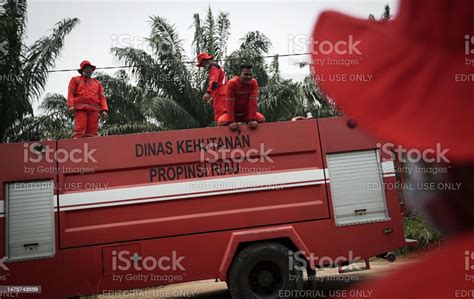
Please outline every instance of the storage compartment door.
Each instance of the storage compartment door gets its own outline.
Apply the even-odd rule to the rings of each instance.
[[[7,261],[15,261],[29,259],[41,258],[55,256],[54,211],[54,203],[53,180],[45,180],[43,181],[34,181],[10,183],[6,184],[6,249]]]
[[[381,165],[376,150],[367,150],[362,151],[328,154],[326,155],[327,159],[330,185],[331,194],[336,225],[347,225],[370,222],[388,220],[387,206],[382,181]]]

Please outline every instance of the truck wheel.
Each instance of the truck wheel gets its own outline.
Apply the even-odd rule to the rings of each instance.
[[[388,261],[390,262],[394,262],[396,260],[396,256],[394,252],[388,252],[385,256],[384,258]]]
[[[299,269],[290,269],[290,265],[298,265],[295,257],[289,255],[290,250],[286,247],[278,243],[269,242],[251,245],[244,249],[236,256],[229,272],[228,285],[230,293],[233,299],[259,299],[263,298],[267,299],[276,298],[298,298],[298,291],[303,289],[303,271]]]

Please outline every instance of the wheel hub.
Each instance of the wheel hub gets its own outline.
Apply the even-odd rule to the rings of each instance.
[[[273,280],[273,275],[270,271],[266,270],[264,270],[260,272],[257,277],[258,283],[264,287],[267,287],[271,285],[274,279]]]

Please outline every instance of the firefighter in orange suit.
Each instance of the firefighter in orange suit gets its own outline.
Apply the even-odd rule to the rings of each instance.
[[[252,65],[240,65],[240,75],[228,81],[226,85],[226,113],[218,119],[218,125],[221,126],[229,125],[232,130],[236,130],[238,127],[238,122],[246,122],[251,129],[256,129],[259,123],[265,122],[265,117],[257,111],[258,107],[258,84],[257,80],[253,78],[252,69]]]
[[[80,69],[77,71],[82,75],[73,77],[69,82],[68,91],[68,98],[67,105],[69,114],[74,116],[75,121],[73,138],[93,137],[97,136],[99,117],[99,113],[105,120],[108,116],[107,112],[108,110],[107,101],[104,95],[103,87],[99,81],[91,76],[96,67],[88,61],[83,61],[80,65]]]
[[[203,95],[202,100],[207,103],[210,104],[212,100],[214,115],[214,119],[217,123],[219,117],[225,112],[225,73],[221,67],[213,60],[214,56],[207,53],[200,53],[197,57],[197,67],[203,67],[207,69],[209,74],[209,82],[208,87],[205,94]]]

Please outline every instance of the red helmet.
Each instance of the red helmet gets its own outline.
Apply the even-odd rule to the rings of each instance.
[[[214,56],[204,52],[205,53],[202,53],[198,54],[197,58],[197,62],[199,62],[195,65],[198,67],[203,67],[202,62],[205,60],[213,59],[214,57]]]
[[[96,66],[91,64],[90,61],[86,60],[85,60],[81,62],[80,65],[80,69],[77,71],[82,74],[82,69],[86,66],[88,65],[92,67],[94,71],[96,68]]]

